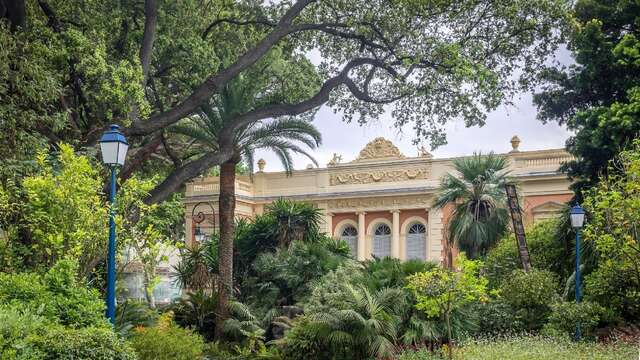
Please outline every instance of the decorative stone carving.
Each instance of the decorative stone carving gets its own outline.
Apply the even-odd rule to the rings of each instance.
[[[332,159],[328,162],[327,166],[335,166],[341,162],[342,160],[342,156],[337,154],[338,153],[334,153]]]
[[[424,146],[421,146],[418,150],[418,156],[420,157],[429,158],[429,159],[433,158],[433,156],[429,151],[428,152]]]
[[[390,197],[367,198],[345,199],[336,199],[328,201],[328,207],[334,213],[342,211],[339,209],[349,210],[358,209],[362,209],[364,210],[372,208],[377,210],[381,210],[387,208],[409,208],[413,207],[428,208],[431,206],[432,195],[426,195],[422,196],[412,196]]]
[[[378,137],[372,141],[367,144],[360,152],[357,158],[352,162],[358,162],[384,158],[396,158],[401,159],[405,158],[405,157],[394,144],[390,141],[382,137]]]
[[[519,152],[519,145],[521,141],[517,135],[514,135],[511,139],[510,141],[512,146],[512,148],[511,152]]]
[[[415,169],[395,170],[376,170],[364,172],[343,173],[337,174],[332,174],[330,177],[330,185],[363,184],[382,182],[394,182],[429,178],[430,174],[429,170],[426,168],[413,168]]]

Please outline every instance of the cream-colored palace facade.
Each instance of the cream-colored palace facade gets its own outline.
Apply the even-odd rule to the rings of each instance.
[[[355,257],[362,260],[375,256],[390,256],[402,259],[417,258],[440,262],[444,253],[444,229],[450,211],[435,209],[432,205],[441,177],[452,170],[452,158],[433,158],[427,151],[422,151],[415,157],[404,156],[390,141],[377,137],[363,148],[356,159],[344,163],[337,154],[326,167],[296,170],[289,176],[283,172],[266,172],[264,159],[258,162],[259,170],[252,178],[241,176],[236,180],[237,203],[236,208],[237,216],[250,218],[262,213],[266,205],[279,198],[311,202],[321,209],[325,220],[323,229],[337,238],[343,238],[348,242]],[[513,150],[506,154],[510,172],[519,182],[519,196],[526,224],[556,215],[571,197],[569,180],[558,169],[561,163],[572,158],[562,149],[518,151],[519,140],[515,135],[511,140]],[[187,244],[193,243],[196,224],[191,214],[203,212],[207,219],[198,225],[203,232],[209,233],[218,216],[212,217],[212,207],[217,214],[218,177],[205,177],[187,184],[185,201],[186,213]]]

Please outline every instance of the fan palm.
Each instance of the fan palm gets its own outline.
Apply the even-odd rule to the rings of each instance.
[[[299,118],[287,117],[269,121],[252,122],[238,128],[233,133],[231,139],[222,135],[234,122],[235,117],[252,109],[259,95],[252,86],[251,82],[240,76],[221,90],[219,96],[212,99],[210,104],[201,108],[198,114],[176,125],[171,131],[191,138],[196,153],[220,150],[223,143],[227,147],[231,146],[233,153],[231,158],[220,166],[219,215],[220,222],[219,260],[218,313],[216,334],[221,336],[223,332],[221,325],[227,317],[227,305],[232,288],[235,197],[235,167],[244,159],[251,173],[253,172],[254,152],[259,149],[267,149],[273,151],[280,159],[288,174],[293,170],[292,153],[302,154],[318,165],[311,155],[304,150],[302,146],[313,149],[321,143],[321,134],[310,122]]]
[[[397,342],[398,327],[400,319],[394,312],[395,303],[403,293],[401,289],[386,288],[372,294],[366,287],[346,285],[347,292],[344,306],[340,308],[329,308],[325,311],[310,314],[310,330],[324,343],[331,349],[333,354],[340,354],[339,358],[363,359],[368,358],[386,358],[392,356]]]
[[[279,199],[268,206],[267,211],[274,217],[278,224],[276,232],[276,236],[279,247],[289,246],[294,241],[313,241],[319,233],[319,227],[322,221],[321,210],[309,203],[292,201],[291,200]]]
[[[453,160],[453,165],[458,174],[447,174],[442,178],[439,190],[434,204],[436,208],[443,208],[449,204],[454,204],[453,212],[448,224],[449,240],[450,244],[455,244],[471,258],[476,258],[482,255],[502,237],[507,230],[508,214],[506,207],[506,199],[505,184],[511,180],[508,175],[506,158],[490,153],[486,156],[475,152],[473,156]]]

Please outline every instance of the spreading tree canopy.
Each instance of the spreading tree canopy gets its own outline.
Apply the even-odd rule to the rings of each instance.
[[[257,71],[276,50],[285,54],[286,64],[263,84],[265,92],[293,93],[271,102],[259,103],[234,117],[222,134],[229,134],[257,120],[310,113],[325,103],[343,114],[345,120],[365,123],[391,110],[397,128],[412,127],[416,141],[429,141],[433,147],[444,143],[444,123],[459,118],[468,126],[484,124],[486,112],[507,101],[514,92],[531,85],[534,76],[561,39],[558,30],[566,21],[564,0],[516,0],[512,1],[468,0],[419,1],[411,0],[306,0],[267,2],[252,0],[233,2],[192,0],[98,1],[62,0],[1,0],[0,16],[6,19],[0,27],[0,151],[3,162],[19,168],[36,147],[53,146],[62,139],[79,148],[93,149],[106,124],[115,122],[123,125],[132,145],[123,178],[135,171],[163,172],[167,178],[150,192],[149,202],[162,201],[186,181],[231,158],[233,151],[231,144],[221,143],[219,150],[184,160],[188,145],[166,133],[168,127],[191,116],[235,78],[246,72]]]
[[[544,82],[543,90],[533,97],[538,109],[538,118],[544,122],[555,121],[565,125],[576,134],[567,141],[567,149],[577,158],[563,167],[575,181],[573,187],[579,197],[581,189],[594,185],[602,174],[606,178],[610,170],[608,163],[636,137],[640,134],[640,31],[640,5],[637,1],[621,0],[580,0],[575,3],[572,13],[573,21],[568,36],[568,46],[576,62],[568,67],[553,67],[541,72]]]

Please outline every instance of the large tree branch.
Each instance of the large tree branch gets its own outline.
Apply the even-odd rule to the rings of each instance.
[[[265,106],[240,115],[234,119],[231,126],[226,127],[221,133],[221,139],[231,139],[234,132],[243,127],[253,122],[263,119],[284,116],[294,116],[311,110],[322,105],[329,100],[330,95],[333,90],[342,85],[346,85],[355,97],[363,101],[369,101],[381,103],[386,103],[394,100],[380,100],[372,99],[367,92],[358,89],[356,85],[348,76],[350,71],[359,66],[368,65],[375,67],[384,69],[391,74],[395,76],[400,76],[391,66],[378,59],[364,58],[356,58],[347,63],[337,75],[325,81],[318,92],[309,99],[293,104],[281,104]]]
[[[218,19],[210,24],[205,30],[202,35],[202,39],[206,39],[213,28],[221,24],[226,23],[234,25],[242,26],[253,25],[260,25],[264,26],[273,27],[277,26],[277,23],[272,22],[265,19],[263,20],[258,19],[256,20],[240,20],[228,18],[224,18],[222,19]]]
[[[157,0],[145,0],[145,23],[142,42],[139,56],[143,74],[143,87],[146,83],[152,57],[154,40],[155,40],[158,11],[158,4]]]
[[[161,183],[151,191],[149,197],[145,199],[145,203],[150,204],[162,202],[174,193],[185,183],[201,174],[206,170],[216,165],[219,165],[228,160],[233,156],[233,151],[221,151],[219,152],[210,152],[206,153],[201,157],[194,161],[184,165],[176,169]]]
[[[143,163],[150,158],[152,154],[156,151],[162,142],[162,135],[159,133],[151,138],[148,142],[138,149],[133,155],[128,158],[125,166],[120,172],[119,178],[123,181],[131,177],[134,171],[140,168]]]
[[[292,23],[293,19],[307,6],[317,0],[298,0],[284,15],[272,31],[252,49],[241,56],[231,65],[225,69],[214,75],[210,76],[200,85],[185,99],[170,110],[152,116],[146,121],[138,120],[134,122],[130,128],[126,129],[126,133],[130,135],[145,135],[157,131],[170,125],[189,115],[205,102],[219,89],[225,84],[241,72],[257,62],[279,41],[291,32],[293,28]]]

